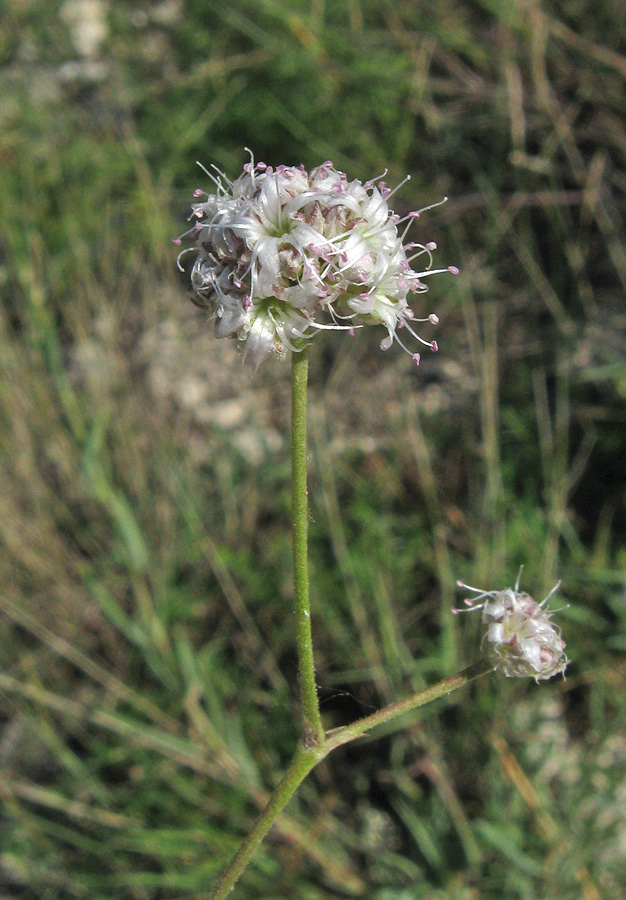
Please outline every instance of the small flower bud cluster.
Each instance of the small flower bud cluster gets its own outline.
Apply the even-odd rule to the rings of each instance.
[[[529,594],[519,591],[519,576],[515,588],[502,591],[485,591],[457,582],[458,586],[471,591],[479,595],[464,601],[469,611],[482,609],[485,629],[484,641],[487,645],[487,652],[496,669],[508,677],[534,677],[536,681],[548,679],[555,675],[564,673],[568,662],[565,652],[565,645],[559,629],[552,624],[551,615],[544,607],[560,586],[560,581],[539,605]],[[455,609],[454,613],[462,612]]]
[[[389,332],[380,345],[385,350],[395,341],[419,364],[420,354],[409,349],[397,334],[402,328],[416,342],[437,351],[437,342],[423,340],[413,328],[414,314],[408,303],[409,294],[426,292],[424,277],[446,271],[456,274],[457,268],[432,269],[432,253],[436,244],[403,243],[410,226],[423,210],[413,212],[401,220],[387,205],[393,192],[379,179],[370,182],[350,181],[328,161],[309,172],[302,167],[255,165],[252,155],[241,176],[233,182],[215,168],[216,175],[204,170],[216,185],[216,193],[194,192],[199,201],[192,205],[193,227],[180,238],[193,234],[194,244],[179,255],[189,252],[196,254],[191,274],[192,299],[215,317],[215,337],[236,337],[244,346],[244,354],[257,366],[273,352],[284,355],[287,350],[298,351],[318,330],[353,330],[364,325],[382,324]],[[436,314],[421,320],[437,324]],[[417,271],[410,266],[418,258],[422,262]]]

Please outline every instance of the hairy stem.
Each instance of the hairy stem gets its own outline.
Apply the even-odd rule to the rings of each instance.
[[[296,753],[289,767],[270,798],[267,805],[258,818],[252,830],[242,843],[238,851],[222,874],[216,886],[210,896],[209,900],[225,900],[242,873],[246,868],[259,844],[268,832],[282,810],[306,776],[321,758],[319,752],[300,747]]]
[[[464,686],[473,680],[493,670],[493,663],[484,658],[457,673],[405,699],[392,704],[349,725],[333,729],[326,734],[326,744],[324,749],[328,752],[343,744],[365,735],[374,727],[388,723],[407,712],[418,708],[444,696]]]
[[[257,820],[254,827],[220,878],[208,900],[224,900],[227,896],[247,866],[260,842],[268,832],[281,811],[309,772],[334,749],[365,735],[374,727],[391,721],[409,711],[425,705],[467,684],[474,679],[493,670],[493,663],[483,659],[458,673],[407,698],[383,709],[350,725],[329,731],[319,746],[311,748],[303,745],[299,747],[293,760],[271,797],[265,809]]]
[[[292,529],[296,630],[303,725],[303,738],[291,763],[250,832],[221,876],[208,900],[225,900],[246,868],[258,846],[308,773],[335,748],[365,735],[373,728],[391,721],[405,713],[446,695],[493,669],[492,663],[482,660],[457,674],[387,707],[350,725],[335,729],[325,734],[322,724],[316,688],[309,599],[308,556],[307,427],[307,397],[308,363],[307,349],[292,354],[292,442],[291,446],[292,476]]]
[[[305,746],[321,746],[324,741],[324,733],[320,714],[316,687],[309,601],[308,552],[308,501],[307,478],[307,403],[308,351],[304,349],[297,353],[292,353],[292,414],[291,418],[292,508],[293,567],[296,615],[296,627],[300,685]]]

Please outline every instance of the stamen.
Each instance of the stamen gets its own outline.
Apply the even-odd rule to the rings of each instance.
[[[176,260],[179,271],[184,272],[184,269],[180,263],[180,259],[187,253],[195,251],[196,247],[189,247],[182,250],[177,256]],[[173,239],[173,242],[176,243],[176,239]],[[177,241],[180,243],[180,240]]]
[[[558,591],[562,584],[561,580],[559,580],[544,599],[539,605],[543,607],[547,604],[550,598]]]
[[[214,183],[218,189],[218,193],[219,192],[223,194],[226,193],[225,189],[221,181],[214,176],[200,161],[196,161],[196,163]],[[228,179],[226,179],[228,184],[231,184]]]

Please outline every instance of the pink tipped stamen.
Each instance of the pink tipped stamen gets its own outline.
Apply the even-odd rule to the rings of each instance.
[[[413,222],[420,218],[423,213],[439,206],[446,202],[448,198],[446,196],[444,199],[438,202],[422,208],[418,210],[414,210],[410,212],[405,216],[397,221],[400,222],[408,222],[401,239],[403,241],[409,229]],[[435,242],[429,242],[425,247],[426,250],[431,251],[437,248]],[[407,246],[411,249],[411,244]]]
[[[427,245],[416,244],[415,248],[419,251],[413,255],[413,259],[417,258],[422,255],[427,254],[430,262],[432,262],[432,252]]]
[[[435,314],[431,314],[425,318],[415,318],[412,308],[408,308],[404,311],[404,315],[407,320],[414,322],[428,322],[433,325],[437,325],[439,322],[439,318]]]
[[[434,342],[427,341],[420,336],[411,326],[408,322],[405,314],[404,320],[400,319],[398,325],[402,324],[417,341],[423,345],[429,347],[432,351]]]
[[[454,615],[458,615],[463,613],[467,613],[474,612],[480,610],[484,607],[484,604],[475,605],[475,600],[466,597],[463,601],[466,607],[465,609],[452,608],[451,612]]]
[[[493,597],[498,592],[492,591],[485,591],[466,584],[460,580],[457,579],[456,586],[473,592],[479,595],[473,598],[473,603],[483,599]],[[475,606],[472,608],[481,608]]]
[[[381,181],[388,173],[388,169],[385,169],[382,174],[368,181],[364,185],[365,190],[370,190],[374,187],[377,182]]]
[[[195,222],[193,226],[186,231],[180,235],[172,239],[173,243],[178,246],[182,243],[182,239],[195,232],[196,232],[199,224],[201,228],[207,226],[207,223],[202,224],[202,223]],[[190,248],[188,249],[192,250],[195,248]]]
[[[393,338],[406,353],[413,359],[415,354],[409,350],[398,336],[397,333],[397,329],[393,333]]]
[[[393,190],[389,190],[386,185],[382,181],[380,186],[381,190],[384,186],[389,191],[386,195],[386,199],[388,199],[392,196],[398,191],[407,183],[411,180],[411,175],[407,175],[401,182],[399,182]]]
[[[417,259],[426,254],[428,260],[426,268],[428,272],[433,263],[433,259],[431,251],[427,249],[424,245],[418,245],[414,245],[419,249],[414,253],[407,259],[410,264],[413,260]]]
[[[448,271],[452,274],[454,275],[458,275],[459,271],[458,267],[452,265],[448,267]]]
[[[424,207],[417,211],[416,211],[419,216],[422,213],[426,212],[443,205],[447,202],[448,198],[447,196],[439,201]]]
[[[415,278],[429,277],[433,275],[441,274],[445,273],[449,273],[449,268],[443,269],[429,269],[419,272],[415,273]]]

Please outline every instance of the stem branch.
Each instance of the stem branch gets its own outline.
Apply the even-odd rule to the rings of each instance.
[[[387,707],[350,725],[334,729],[325,734],[321,719],[316,687],[309,600],[308,554],[307,428],[307,399],[308,357],[306,348],[292,354],[292,408],[291,412],[292,514],[293,563],[298,661],[303,723],[303,739],[291,763],[250,832],[221,876],[208,900],[225,900],[250,861],[256,849],[308,773],[334,749],[364,735],[374,727],[391,721],[403,714],[444,696],[493,669],[493,665],[483,659],[457,674]]]
[[[387,723],[407,712],[418,708],[444,696],[462,687],[471,681],[493,670],[493,663],[484,658],[457,673],[405,699],[392,704],[349,725],[333,729],[326,734],[326,747],[327,753],[343,744],[365,735],[374,727]]]
[[[309,772],[334,749],[360,737],[376,726],[391,721],[405,713],[442,697],[467,684],[472,680],[493,670],[493,664],[485,659],[481,659],[461,672],[385,708],[352,724],[329,731],[319,746],[311,748],[303,745],[299,747],[293,760],[251,831],[222,875],[208,900],[225,900],[252,857],[256,849],[286,804]]]

